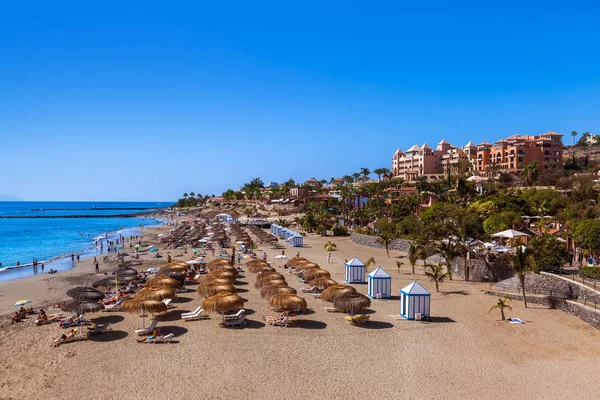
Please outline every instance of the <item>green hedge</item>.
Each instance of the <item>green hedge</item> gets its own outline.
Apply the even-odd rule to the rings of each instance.
[[[581,266],[579,270],[579,273],[581,277],[593,279],[600,280],[600,267],[585,266]]]

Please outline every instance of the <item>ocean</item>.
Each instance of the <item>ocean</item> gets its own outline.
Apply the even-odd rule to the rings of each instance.
[[[50,269],[65,270],[73,267],[70,257],[71,252],[86,258],[98,254],[93,241],[106,234],[112,237],[136,235],[140,233],[140,226],[148,226],[160,224],[160,220],[144,217],[131,217],[133,213],[150,212],[156,208],[169,206],[174,203],[140,202],[0,202],[0,281],[12,280],[35,274],[31,265],[33,259],[37,259],[39,263],[46,262],[45,273]],[[67,218],[67,216],[86,216],[83,218]],[[14,268],[18,260],[21,264],[21,268]],[[27,218],[1,218],[3,217],[29,217]],[[42,273],[39,267],[37,273]]]

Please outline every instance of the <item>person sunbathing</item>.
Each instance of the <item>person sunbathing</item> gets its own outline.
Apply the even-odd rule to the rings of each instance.
[[[20,322],[22,319],[22,317],[20,313],[19,312],[15,312],[14,316],[11,319],[11,325],[15,324],[16,322]]]
[[[156,328],[155,328],[151,336],[146,337],[148,338],[137,339],[138,343],[141,343],[154,340],[158,338],[162,337],[162,333],[158,327]]]

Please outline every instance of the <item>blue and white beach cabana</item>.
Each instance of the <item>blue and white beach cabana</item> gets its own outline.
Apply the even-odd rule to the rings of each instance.
[[[366,283],[366,265],[355,256],[352,260],[348,261],[345,265],[345,281],[348,283]]]
[[[275,235],[279,237],[281,236],[281,232],[283,228],[282,226],[277,225],[276,228]]]
[[[283,230],[282,228],[279,234],[280,237],[284,239],[286,238],[287,228],[283,228]]]
[[[400,290],[400,315],[405,318],[411,320],[415,320],[415,314],[420,313],[422,317],[430,317],[430,293],[421,285],[416,281],[413,282]]]
[[[276,224],[271,224],[270,231],[271,229],[271,234],[276,234],[276,228],[279,226]]]
[[[303,236],[298,233],[292,237],[290,242],[293,247],[303,247]]]
[[[380,267],[368,274],[368,296],[372,298],[385,299],[391,298],[391,276]]]

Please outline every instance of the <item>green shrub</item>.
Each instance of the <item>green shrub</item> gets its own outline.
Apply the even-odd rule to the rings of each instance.
[[[579,270],[579,273],[581,277],[592,279],[600,280],[600,267],[588,266],[581,266]]]
[[[334,226],[332,230],[334,236],[344,236],[348,235],[348,231],[346,227],[344,226]]]

